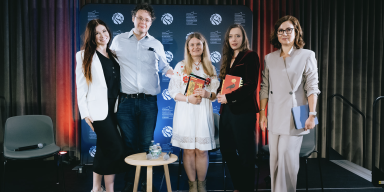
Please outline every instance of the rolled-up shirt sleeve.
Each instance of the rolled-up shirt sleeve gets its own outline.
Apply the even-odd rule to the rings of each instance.
[[[164,74],[169,70],[172,69],[172,68],[167,61],[166,55],[165,54],[164,47],[160,47],[162,48],[158,50],[159,62],[158,60],[159,71],[163,72],[161,73]]]
[[[307,59],[303,74],[304,78],[304,89],[306,93],[307,97],[308,97],[313,94],[319,95],[320,93],[320,91],[318,87],[319,80],[318,79],[318,74],[317,61],[315,57],[315,53],[313,51],[308,59]]]
[[[265,57],[264,64],[264,70],[262,72],[262,82],[261,82],[259,95],[260,97],[260,101],[264,99],[269,97],[269,70],[267,65],[266,64],[266,59]]]

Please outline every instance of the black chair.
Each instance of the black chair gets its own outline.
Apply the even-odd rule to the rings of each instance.
[[[52,120],[50,117],[42,115],[27,115],[25,116],[17,116],[8,118],[5,124],[3,152],[4,158],[3,183],[3,191],[5,191],[5,178],[6,165],[7,161],[14,160],[29,160],[42,159],[54,156],[57,161],[57,181],[59,180],[58,175],[59,167],[59,155],[60,147],[55,144]],[[44,147],[40,149],[33,149],[22,151],[16,151],[14,150],[20,147],[34,145],[39,143],[43,143]],[[63,184],[64,192],[66,187]]]
[[[216,151],[220,149],[219,134],[219,127],[220,115],[214,113],[214,118],[215,134],[214,139],[215,137],[216,148],[213,150],[210,151],[212,152]],[[182,164],[183,151],[184,150],[180,149],[179,158],[178,172],[177,189],[178,192],[179,188],[180,180],[182,175],[181,173],[182,169],[181,162]],[[226,177],[225,168],[225,162],[223,158],[222,159],[223,176],[224,186],[224,191],[226,191],[226,185],[225,181]]]
[[[317,153],[319,152],[315,150],[316,146],[316,126],[314,129],[310,130],[310,133],[306,135],[303,136],[302,147],[301,145],[300,156],[301,160],[305,160],[306,174],[306,191],[308,191],[308,167],[307,160],[310,155],[315,152]],[[320,158],[318,155],[318,164],[320,172],[320,178],[322,191],[324,191],[323,187],[322,172],[320,160]],[[262,147],[262,150],[267,153],[269,153],[269,147],[270,146],[266,145]],[[258,172],[258,176],[259,178],[259,174]]]

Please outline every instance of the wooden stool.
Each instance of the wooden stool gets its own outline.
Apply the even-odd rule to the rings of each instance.
[[[146,166],[147,168],[147,192],[152,192],[152,174],[153,170],[152,167],[154,166],[158,166],[163,165],[164,167],[165,179],[166,177],[167,190],[168,192],[172,192],[169,173],[168,164],[175,162],[178,159],[176,155],[172,154],[171,155],[169,159],[167,161],[163,160],[163,156],[167,153],[162,153],[160,157],[158,159],[148,160],[146,158],[146,153],[144,152],[142,153],[134,154],[129,156],[125,158],[125,162],[128,164],[136,166],[136,171],[133,192],[137,192],[139,179],[140,177],[140,171],[142,166]]]

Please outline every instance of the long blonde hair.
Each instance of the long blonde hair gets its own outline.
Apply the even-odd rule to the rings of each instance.
[[[188,47],[189,42],[192,38],[196,38],[200,40],[203,44],[203,52],[201,56],[201,61],[203,68],[204,72],[209,76],[213,76],[214,74],[214,72],[210,58],[210,54],[207,41],[206,40],[202,34],[198,32],[194,32],[188,36],[185,44],[184,53],[184,59],[185,69],[184,73],[187,73],[185,74],[190,75],[191,72],[192,74],[193,60],[189,52]]]

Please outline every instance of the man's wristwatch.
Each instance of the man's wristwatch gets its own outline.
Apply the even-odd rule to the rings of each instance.
[[[309,112],[309,116],[310,116],[312,115],[316,117],[317,113],[318,112]]]
[[[211,91],[209,98],[207,99],[211,99],[212,97],[212,93]]]

